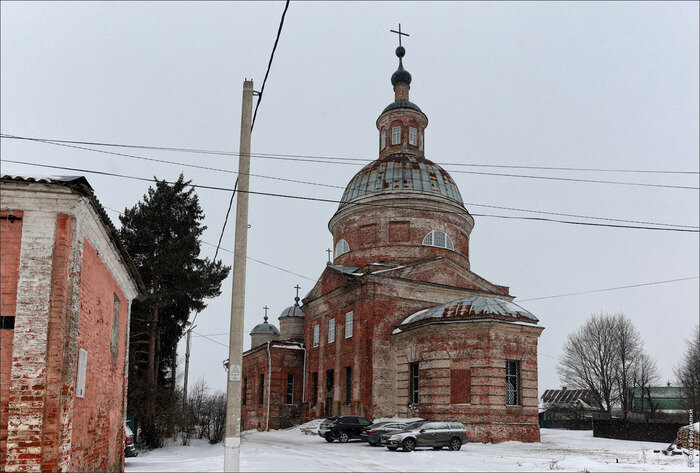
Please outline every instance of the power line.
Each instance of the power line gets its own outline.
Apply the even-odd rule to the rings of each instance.
[[[215,256],[214,257],[214,261],[215,261],[219,251],[221,243],[227,223],[232,205],[235,196],[238,183],[238,179],[236,179],[234,187],[226,214],[218,242],[216,246]]]
[[[696,226],[653,222],[634,220],[597,217],[575,214],[553,212],[497,206],[467,202],[464,204],[475,206],[525,212],[590,219],[633,223],[691,228],[700,228]],[[140,156],[136,155],[112,152],[96,149],[50,142],[48,141],[40,141],[47,144],[52,144],[113,155],[177,165],[222,172],[239,175],[246,174],[225,169],[196,165]],[[344,189],[344,187],[335,185],[302,180],[285,178],[256,174],[247,173],[250,176],[275,180],[306,184],[325,187]]]
[[[541,221],[577,225],[632,229],[636,229],[700,233],[700,231],[688,228],[672,228],[641,226],[609,224],[586,222],[582,222],[536,217],[506,216],[505,215],[483,214],[473,213],[469,215],[475,216],[521,220]],[[79,168],[75,168],[42,164],[13,160],[4,160],[7,162],[74,171],[91,173],[151,182],[155,182],[155,179],[139,177],[101,171],[96,171]],[[364,202],[345,202],[345,205],[352,206],[357,205],[399,209],[412,210],[420,210],[435,213],[442,213],[459,215],[460,213],[454,211],[411,207],[394,206],[383,204]],[[338,200],[274,193],[254,191],[245,191],[251,194],[311,201],[334,203],[336,204],[344,202]],[[232,191],[233,189],[224,187],[195,184],[187,184],[196,188],[225,191]],[[172,182],[163,180],[163,182],[171,184]]]
[[[641,170],[637,169],[619,169],[587,168],[544,166],[511,165],[468,163],[455,163],[435,162],[440,166],[447,166],[479,167],[513,169],[527,169],[561,171],[604,172],[637,173],[697,175],[700,171]],[[141,145],[133,145],[86,141],[64,140],[41,138],[34,138],[5,134],[1,134],[0,138],[49,142],[128,148],[156,150],[215,155],[230,155],[237,156],[239,152],[200,149]],[[326,160],[349,161],[341,164],[353,164],[352,161],[360,163],[368,163],[375,160],[371,159],[317,155],[286,154],[274,153],[251,153],[251,157],[276,159],[293,158],[304,158],[289,160],[307,161]]]
[[[228,345],[226,345],[205,335],[201,334],[192,330],[191,332],[196,335],[204,338],[212,342],[222,346],[228,349],[229,348]]]
[[[270,71],[271,66],[281,33],[286,13],[289,6],[289,0],[287,0],[281,18],[276,38],[273,47],[269,60],[267,68],[259,94],[252,120],[251,128],[251,132],[254,126],[257,114],[258,108],[262,99],[266,82]]]
[[[631,288],[662,284],[681,281],[691,280],[695,279],[699,279],[700,277],[696,276],[694,277],[690,277],[661,281],[646,283],[624,286],[595,290],[571,293],[549,296],[526,299],[522,299],[516,302],[519,302],[531,301],[565,297],[574,295],[578,295],[610,291]]]

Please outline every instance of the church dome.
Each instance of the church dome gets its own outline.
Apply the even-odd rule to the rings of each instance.
[[[512,302],[481,295],[459,299],[440,305],[418,311],[404,319],[399,325],[403,326],[431,319],[497,319],[512,322],[523,322],[535,324],[539,321],[532,313]]]
[[[255,326],[251,332],[251,335],[256,334],[270,334],[277,335],[281,332],[273,325],[267,322],[267,317],[265,317],[265,322],[262,323]]]
[[[410,154],[392,154],[369,163],[352,178],[345,190],[341,200],[340,208],[353,200],[370,194],[394,190],[399,191],[412,191],[424,193],[432,193],[444,196],[464,206],[463,201],[457,186],[449,174],[438,165],[422,157]]]
[[[289,316],[298,317],[303,317],[304,315],[301,308],[297,305],[296,304],[294,305],[289,307],[283,310],[279,317],[280,318]]]

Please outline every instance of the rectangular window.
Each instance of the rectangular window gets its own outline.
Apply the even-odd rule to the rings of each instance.
[[[409,144],[415,146],[417,143],[417,132],[416,128],[410,127],[409,130]]]
[[[400,144],[401,140],[401,127],[393,127],[392,130],[392,145]]]
[[[110,346],[110,350],[113,356],[116,356],[118,353],[119,329],[119,320],[120,300],[116,293],[114,294],[113,311],[113,317],[111,339]]]
[[[244,377],[243,379],[242,392],[242,402],[241,400],[242,405],[246,405],[247,403],[247,377]]]
[[[327,391],[331,391],[333,390],[334,382],[334,370],[330,369],[331,370],[326,370],[326,389]]]
[[[319,326],[317,323],[313,328],[313,347],[318,347],[319,345]]]
[[[381,133],[380,144],[381,150],[384,150],[386,147],[386,133],[384,132]]]
[[[83,398],[85,397],[86,385],[87,359],[88,352],[81,348],[78,354],[77,376],[76,383],[76,397]]]
[[[288,373],[287,378],[286,402],[287,405],[290,405],[294,403],[294,391],[295,373]]]
[[[0,329],[14,329],[15,327],[15,317],[13,316],[8,316],[2,315],[4,316],[0,316]]]
[[[352,399],[352,367],[348,366],[349,367],[345,367],[345,404],[350,406]]]
[[[258,399],[258,403],[259,405],[263,405],[264,401],[264,392],[265,378],[265,374],[260,374],[259,377],[259,384]]]
[[[415,405],[419,404],[419,362],[409,364],[409,394],[411,404]]]
[[[471,395],[470,390],[471,386],[470,369],[450,369],[450,378],[451,382],[450,386],[451,394],[451,404],[471,404]]]
[[[328,331],[328,342],[329,344],[334,342],[335,338],[335,320],[334,318],[329,320]]]
[[[353,323],[354,315],[352,311],[346,314],[345,321],[345,338],[351,338],[353,335]]]
[[[506,360],[506,405],[519,405],[520,398],[519,394],[520,386],[520,362],[513,360]]]
[[[312,394],[312,403],[313,405],[317,404],[318,400],[318,392],[319,384],[318,372],[313,372],[312,375],[312,385],[313,389]]]

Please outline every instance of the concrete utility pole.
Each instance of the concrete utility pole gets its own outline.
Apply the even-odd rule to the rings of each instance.
[[[238,472],[240,468],[239,460],[240,450],[241,385],[242,361],[242,350],[244,339],[244,317],[246,270],[248,218],[249,184],[253,92],[253,80],[244,80],[243,87],[238,176],[238,193],[236,215],[232,297],[230,329],[225,441],[224,472]]]
[[[189,328],[186,333],[186,345],[185,362],[184,377],[183,400],[183,407],[186,407],[187,403],[188,385],[189,360],[190,356],[190,345],[191,331],[195,326]]]

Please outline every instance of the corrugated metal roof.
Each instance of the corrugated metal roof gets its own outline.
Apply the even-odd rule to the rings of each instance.
[[[356,174],[347,186],[340,203],[339,207],[343,207],[347,203],[354,199],[374,193],[393,190],[426,192],[439,194],[453,200],[464,206],[463,201],[457,186],[449,174],[438,165],[424,158],[408,154],[393,154],[371,162]]]
[[[251,332],[251,334],[279,334],[279,330],[273,325],[266,322],[256,325]]]
[[[303,317],[304,315],[302,310],[298,305],[294,305],[287,308],[282,311],[279,317],[294,316],[299,317]]]
[[[423,320],[434,318],[493,318],[510,321],[520,321],[532,323],[537,323],[538,319],[533,314],[512,302],[511,302],[481,295],[477,296],[470,296],[416,312],[402,321],[399,325],[406,325]]]
[[[569,404],[579,400],[586,401],[593,397],[592,391],[584,389],[547,389],[541,397],[542,401],[548,404]]]

